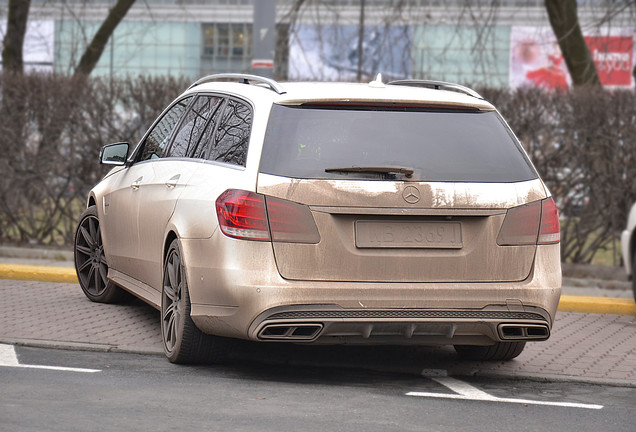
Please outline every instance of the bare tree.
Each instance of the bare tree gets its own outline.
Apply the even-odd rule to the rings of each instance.
[[[91,42],[86,49],[75,70],[74,76],[88,76],[92,71],[98,62],[107,44],[115,29],[125,16],[135,0],[117,0],[115,6],[110,10],[108,15],[93,38]]]
[[[564,58],[574,86],[581,86],[586,85],[597,86],[601,85],[597,71],[588,47],[583,36],[580,25],[579,25],[576,0],[545,0],[545,4],[551,26],[557,39]]]
[[[3,65],[4,69],[22,73],[23,69],[23,62],[22,53],[27,22],[31,0],[9,0],[7,33],[4,40],[4,48],[2,54]],[[74,76],[88,76],[96,66],[109,40],[117,26],[123,19],[136,0],[117,0],[117,1],[85,50],[74,72]]]
[[[9,0],[8,9],[7,32],[4,39],[4,46],[2,54],[3,69],[17,73],[23,73],[23,44],[26,31],[26,27],[30,5],[30,0]]]

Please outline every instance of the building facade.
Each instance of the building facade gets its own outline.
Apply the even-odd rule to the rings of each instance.
[[[556,88],[569,85],[569,77],[550,27],[543,0],[466,1],[462,0],[327,0],[319,1],[277,0],[275,74],[277,78],[297,80],[345,80],[366,79],[379,72],[390,78],[421,78],[447,80],[475,86],[515,87],[529,85]],[[205,74],[227,72],[248,72],[252,70],[253,2],[259,0],[145,0],[134,5],[111,38],[93,74],[102,76],[181,75],[194,79]],[[71,73],[86,47],[106,16],[115,0],[32,0],[25,50],[25,61],[29,69]],[[579,2],[578,18],[604,84],[613,87],[633,87],[634,39],[636,32],[635,6],[632,1],[586,0]],[[0,0],[0,37],[5,34],[7,0]]]

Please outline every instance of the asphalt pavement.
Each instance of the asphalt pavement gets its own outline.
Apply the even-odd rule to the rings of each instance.
[[[494,376],[552,381],[574,381],[636,387],[636,307],[629,282],[565,277],[562,299],[550,339],[543,342],[528,343],[523,353],[515,360],[506,362],[461,362],[450,347],[322,347],[249,343],[239,344],[234,357],[239,361],[270,361],[274,363],[324,365],[344,367],[358,367],[435,376]],[[126,352],[161,355],[162,351],[158,312],[137,299],[122,305],[93,304],[85,297],[77,284],[70,252],[0,247],[0,290],[3,300],[0,304],[0,343],[68,349]]]

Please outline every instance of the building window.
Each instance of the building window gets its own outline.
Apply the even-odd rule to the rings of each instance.
[[[249,71],[251,65],[252,47],[252,25],[247,23],[214,23],[212,24],[202,24],[202,28],[203,42],[201,64],[202,69],[201,73],[202,75],[221,72],[242,72]]]

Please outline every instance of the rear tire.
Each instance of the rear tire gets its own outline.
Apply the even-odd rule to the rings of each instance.
[[[207,334],[200,331],[191,319],[191,306],[187,281],[179,242],[176,238],[171,243],[166,257],[164,267],[161,309],[161,331],[165,355],[171,363],[189,364],[202,363],[210,361],[217,363],[224,361],[229,354],[231,340]]]
[[[460,357],[467,360],[485,361],[506,360],[510,360],[520,355],[524,348],[527,342],[498,342],[493,345],[489,346],[456,345],[454,348]]]
[[[96,207],[94,205],[87,208],[82,214],[76,232],[74,242],[74,259],[76,272],[80,286],[86,296],[93,302],[106,303],[116,303],[129,298],[128,293],[116,285],[107,278],[108,268],[104,250]]]

